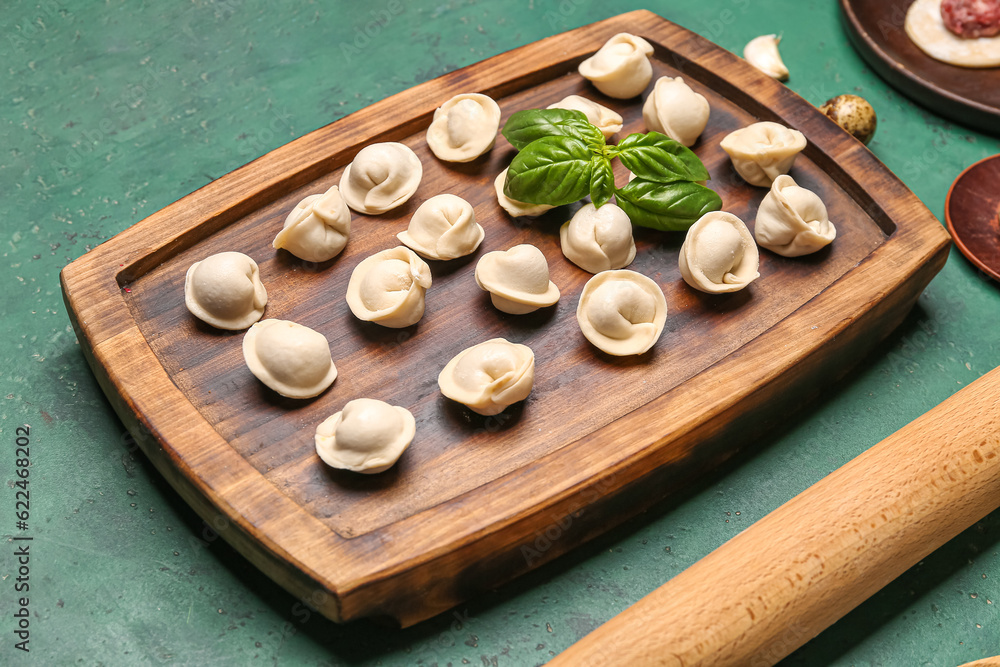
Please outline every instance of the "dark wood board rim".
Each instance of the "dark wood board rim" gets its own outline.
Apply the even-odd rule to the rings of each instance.
[[[921,76],[887,52],[865,27],[864,23],[855,10],[855,0],[839,0],[846,31],[855,47],[869,64],[892,85],[908,96],[939,114],[990,134],[1000,135],[1000,109],[960,95]],[[955,67],[956,71],[968,72],[973,70],[966,68]],[[929,61],[931,56],[925,56]]]
[[[971,262],[994,280],[1000,281],[1000,266],[991,265],[986,262],[966,244],[962,234],[957,229],[952,217],[952,198],[963,179],[971,172],[985,164],[995,161],[1000,161],[1000,155],[993,155],[982,159],[965,168],[953,182],[948,191],[945,204],[945,214],[946,224],[956,246],[963,255]],[[993,212],[994,216],[1000,215],[1000,210]],[[997,238],[998,245],[1000,245],[1000,238]],[[1000,182],[996,186],[1000,189]]]
[[[92,366],[125,420],[152,435],[146,450],[166,478],[206,518],[221,516],[236,529],[227,536],[256,564],[278,564],[285,572],[267,572],[298,596],[314,598],[317,591],[327,597],[313,606],[337,621],[379,612],[366,606],[358,592],[395,580],[412,581],[418,596],[430,570],[440,567],[446,557],[476,544],[503,546],[533,537],[531,519],[573,509],[588,489],[621,490],[664,462],[663,442],[685,440],[692,448],[707,432],[698,425],[724,415],[739,400],[774,385],[789,361],[801,363],[879,307],[882,300],[902,289],[913,299],[947,259],[948,235],[932,214],[873,154],[794,93],[706,40],[643,9],[530,44],[404,91],[296,140],[211,183],[140,222],[66,267],[61,274],[64,296],[82,343],[92,352]],[[595,51],[614,33],[635,31],[668,54],[677,69],[691,68],[717,83],[728,98],[765,118],[777,120],[820,139],[808,147],[810,158],[842,179],[841,185],[890,236],[863,262],[798,311],[815,319],[816,329],[804,333],[787,321],[686,383],[689,390],[726,383],[729,397],[693,405],[673,390],[627,416],[629,429],[612,423],[503,478],[435,508],[435,532],[416,516],[353,539],[340,538],[266,482],[186,401],[153,354],[135,322],[123,322],[111,315],[127,309],[121,288],[189,244],[193,229],[203,236],[226,226],[252,210],[350,160],[365,142],[406,137],[427,124],[437,102],[460,92],[482,91],[499,96],[550,78]],[[423,100],[423,112],[386,131],[382,119],[403,100]],[[793,359],[760,353],[782,337],[811,337]],[[253,526],[281,512],[284,535],[273,541],[259,534]],[[499,509],[489,495],[494,483],[514,491],[502,497],[504,522],[489,522]],[[227,465],[207,479],[197,475],[198,464],[210,455]],[[896,268],[896,283],[873,281],[876,266],[886,263]],[[881,188],[868,193],[860,183],[874,170],[885,177]],[[348,124],[369,139],[346,144],[338,130]],[[311,568],[332,553],[342,555],[337,568],[320,572]],[[395,616],[406,625],[420,619],[401,610]],[[724,65],[737,73],[725,78],[712,74]],[[122,362],[126,358],[155,364],[153,373],[143,364]],[[417,556],[399,545],[420,545]],[[551,470],[573,473],[554,479]],[[665,435],[663,423],[671,423],[674,429]],[[259,179],[260,172],[281,175]],[[167,396],[171,411],[161,411]],[[437,609],[455,604],[443,599]]]

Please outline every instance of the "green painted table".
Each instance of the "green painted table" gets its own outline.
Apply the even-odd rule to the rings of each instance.
[[[319,617],[260,574],[195,515],[135,448],[93,379],[67,320],[57,276],[64,265],[142,218],[265,152],[399,90],[514,47],[627,10],[646,7],[736,52],[755,35],[783,31],[782,52],[793,73],[789,86],[815,104],[841,92],[859,92],[876,106],[881,124],[871,148],[941,218],[947,187],[964,166],[1000,151],[999,141],[952,124],[911,103],[881,81],[851,49],[833,1],[706,0],[700,3],[470,0],[268,3],[248,0],[85,3],[79,0],[3,3],[0,39],[0,226],[3,279],[0,366],[0,465],[7,488],[2,491],[0,533],[5,535],[0,571],[0,663],[72,664],[538,665],[829,472],[1000,363],[998,289],[955,252],[906,322],[852,374],[710,479],[546,567],[416,627],[400,632],[361,622],[339,627]],[[781,663],[785,665],[954,665],[1000,652],[1000,513],[995,511]],[[30,424],[30,518],[27,532],[15,529],[16,426]],[[31,535],[29,593],[16,593],[19,565],[11,535]],[[14,648],[21,596],[28,597],[29,654]]]

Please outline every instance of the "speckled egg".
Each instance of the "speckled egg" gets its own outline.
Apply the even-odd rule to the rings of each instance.
[[[871,105],[862,97],[850,94],[843,94],[830,99],[818,109],[863,143],[868,144],[876,131],[877,119],[875,111]]]

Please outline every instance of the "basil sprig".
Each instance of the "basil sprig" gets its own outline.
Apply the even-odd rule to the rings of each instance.
[[[610,160],[599,156],[594,156],[591,161],[591,176],[589,188],[589,193],[594,206],[598,208],[608,201],[613,195],[615,191],[614,179]]]
[[[603,146],[605,142],[603,134],[599,129],[589,123],[585,114],[577,110],[553,109],[529,109],[515,112],[505,124],[501,134],[520,152],[536,139],[552,136],[562,136],[576,138],[589,145]]]
[[[589,194],[592,174],[592,153],[588,146],[578,139],[570,136],[544,136],[533,141],[515,157],[508,171],[504,190],[518,193],[517,201],[558,206],[578,201]]]
[[[711,189],[692,181],[677,181],[670,183],[661,183],[637,177],[622,188],[615,190],[617,204],[626,213],[633,224],[665,231],[682,231],[687,229],[702,216],[711,211],[721,210],[722,204],[721,197]]]
[[[578,201],[589,194],[594,205],[599,208],[614,196],[633,224],[663,230],[685,230],[705,213],[722,208],[721,198],[712,190],[696,182],[711,179],[707,169],[692,151],[675,140],[656,132],[629,135],[616,146],[607,144],[601,131],[587,121],[585,114],[575,110],[551,109],[531,109],[517,112],[505,123],[502,133],[519,152],[508,170],[503,192],[513,200],[534,204],[562,205]],[[611,162],[616,156],[637,177],[623,188],[615,188]]]
[[[682,144],[658,132],[650,132],[646,134],[631,134],[618,144],[618,156],[626,168],[640,178],[660,183],[671,183],[681,181],[701,181],[710,179],[710,175],[699,158],[689,149]]]

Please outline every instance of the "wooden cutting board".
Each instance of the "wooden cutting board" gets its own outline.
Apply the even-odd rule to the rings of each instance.
[[[549,560],[622,521],[727,457],[845,371],[900,322],[947,256],[948,236],[936,219],[869,151],[795,94],[710,42],[649,12],[636,11],[543,40],[406,90],[275,150],[143,220],[63,269],[64,296],[86,355],[116,410],[159,470],[203,517],[265,573],[337,622],[372,615],[410,625]],[[680,278],[676,260],[683,235],[636,230],[638,254],[631,268],[653,278],[665,292],[669,310],[665,332],[654,349],[638,358],[610,358],[588,344],[577,326],[574,309],[588,275],[561,257],[557,228],[575,208],[558,209],[535,221],[509,218],[496,203],[493,180],[515,153],[502,137],[489,155],[465,165],[439,163],[428,150],[423,136],[435,108],[456,93],[482,91],[498,100],[505,120],[515,110],[545,106],[575,92],[621,112],[627,133],[643,130],[640,100],[607,100],[576,73],[577,65],[622,30],[639,34],[655,46],[654,77],[680,74],[712,104],[710,124],[694,148],[709,169],[726,208],[751,224],[766,189],[749,187],[735,173],[718,143],[727,133],[757,120],[775,120],[803,131],[810,143],[791,171],[797,182],[821,194],[839,231],[833,246],[812,256],[789,260],[762,250],[759,279],[743,292],[711,297],[688,288]],[[311,401],[284,399],[262,386],[242,363],[241,334],[217,331],[192,318],[183,305],[183,278],[190,263],[224,250],[239,250],[256,259],[269,294],[266,317],[296,320],[327,335],[340,375],[331,389]],[[365,256],[394,245],[419,203],[444,191],[470,200],[487,235],[482,247],[472,258],[434,264],[425,317],[409,329],[391,330],[354,319],[343,300],[350,272]],[[295,202],[338,182],[343,168],[367,143],[392,140],[411,145],[425,166],[422,184],[407,206],[379,217],[354,215],[352,237],[342,256],[318,266],[271,249],[271,241]],[[417,438],[395,467],[380,475],[364,476],[328,469],[313,452],[314,426],[352,399],[364,396],[408,407],[417,419]],[[498,335],[529,345],[536,355],[536,383],[530,398],[496,417],[482,418],[440,396],[435,380],[442,366],[461,349]],[[526,241],[541,247],[563,296],[556,306],[524,317],[499,314],[471,278],[477,257]]]

